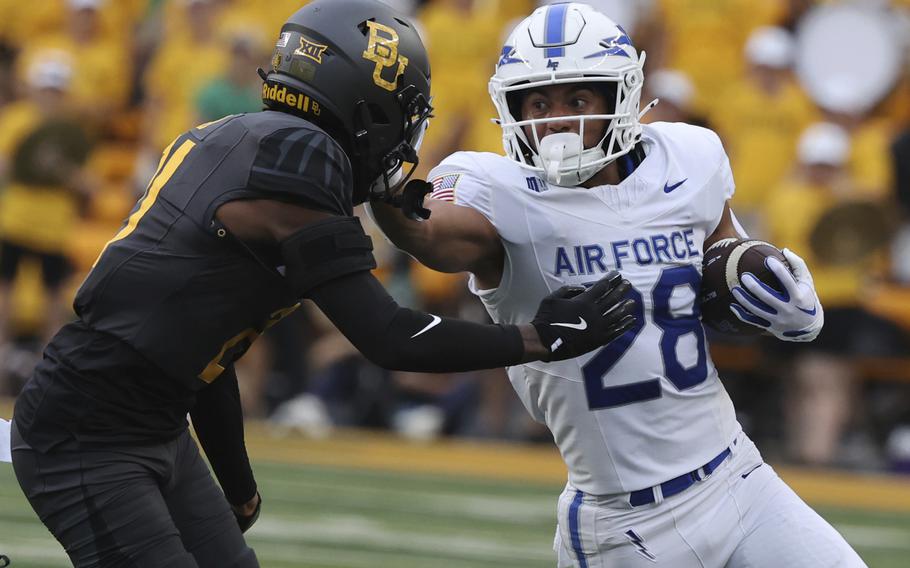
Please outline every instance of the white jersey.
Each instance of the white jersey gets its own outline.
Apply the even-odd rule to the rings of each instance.
[[[477,209],[497,228],[506,252],[502,279],[497,289],[479,290],[472,276],[470,286],[497,323],[530,323],[543,296],[565,284],[579,285],[595,281],[614,268],[630,281],[639,304],[638,326],[610,345],[575,359],[552,363],[534,362],[507,369],[512,384],[531,416],[549,426],[569,471],[569,483],[585,493],[598,495],[624,493],[656,485],[701,467],[729,446],[741,428],[736,421],[733,407],[711,360],[699,316],[699,295],[703,243],[719,224],[725,203],[735,190],[728,160],[716,133],[687,124],[659,123],[642,127],[647,156],[636,170],[618,185],[588,188],[551,186],[510,158],[489,153],[457,152],[445,160],[429,174],[436,188],[432,196]]]

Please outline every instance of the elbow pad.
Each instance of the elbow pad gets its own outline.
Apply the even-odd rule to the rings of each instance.
[[[365,233],[358,217],[333,217],[312,224],[292,235],[281,243],[281,254],[285,264],[285,277],[298,297],[304,297],[315,287],[345,275],[363,271],[369,271],[376,268],[371,238]]]

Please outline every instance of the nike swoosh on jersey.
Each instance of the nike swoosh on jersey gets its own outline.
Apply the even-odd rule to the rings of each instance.
[[[549,325],[556,326],[565,327],[578,330],[583,330],[587,329],[587,322],[581,317],[579,317],[579,323],[575,324],[571,323],[552,323]]]
[[[688,178],[686,178],[681,181],[677,182],[676,184],[670,185],[669,182],[665,184],[664,191],[666,193],[670,193],[679,187],[684,183],[686,182]]]
[[[433,318],[429,324],[415,334],[411,336],[411,339],[415,338],[426,332],[434,327],[440,323],[441,323],[441,317],[431,314],[432,319]]]

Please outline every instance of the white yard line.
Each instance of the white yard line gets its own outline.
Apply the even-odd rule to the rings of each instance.
[[[344,490],[348,499],[356,498],[360,502],[366,501],[375,495],[382,495],[385,507],[390,500],[395,503],[392,510],[404,512],[424,512],[436,514],[440,511],[460,517],[482,520],[501,520],[524,525],[551,521],[555,522],[555,510],[559,492],[554,490],[552,497],[529,499],[525,497],[480,496],[468,495],[462,493],[442,494],[429,490],[394,490],[386,488],[375,488],[367,486],[349,486]],[[268,486],[285,488],[291,497],[301,491],[291,482],[272,482]],[[303,501],[313,502],[309,495],[305,495]],[[401,496],[399,500],[391,499],[392,495]]]
[[[410,550],[395,553],[372,550],[355,551],[332,548],[320,548],[318,544],[308,544],[303,547],[299,545],[270,543],[254,547],[261,565],[267,567],[279,562],[299,566],[328,566],[340,568],[375,568],[379,566],[416,566],[418,561]],[[473,561],[460,559],[433,558],[432,563],[433,568],[463,568]]]
[[[552,558],[551,542],[528,544],[504,542],[491,534],[490,538],[470,537],[462,535],[422,534],[404,532],[364,517],[347,515],[324,518],[319,520],[302,522],[289,517],[284,520],[274,517],[260,520],[251,532],[264,539],[279,539],[300,542],[307,541],[343,544],[355,543],[380,550],[401,551],[429,554],[447,553],[460,558],[502,559],[516,561],[524,560],[533,561]]]
[[[555,530],[557,498],[559,494],[555,491],[552,498],[545,501],[529,501],[525,499],[496,497],[451,496],[427,495],[425,499],[447,513],[456,513],[462,516],[518,523],[522,525],[553,521]]]

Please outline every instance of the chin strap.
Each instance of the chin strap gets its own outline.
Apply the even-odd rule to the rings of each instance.
[[[432,192],[434,188],[432,184],[424,180],[410,180],[401,193],[401,207],[404,214],[410,219],[420,221],[428,219],[431,215],[431,211],[423,206],[425,197]]]
[[[432,212],[423,206],[425,197],[433,191],[433,185],[425,180],[415,179],[407,182],[402,191],[397,194],[391,199],[390,203],[395,206],[400,208],[405,216],[412,220],[419,221],[428,220]]]
[[[400,209],[407,218],[416,221],[423,221],[430,218],[431,211],[423,206],[425,197],[432,192],[434,188],[432,184],[424,180],[414,179],[407,182],[402,190],[394,194],[390,192],[379,193],[375,193],[371,196],[372,200],[383,202]]]
[[[652,109],[659,103],[659,99],[655,98],[642,109],[639,113],[638,117],[639,121],[647,113]]]

